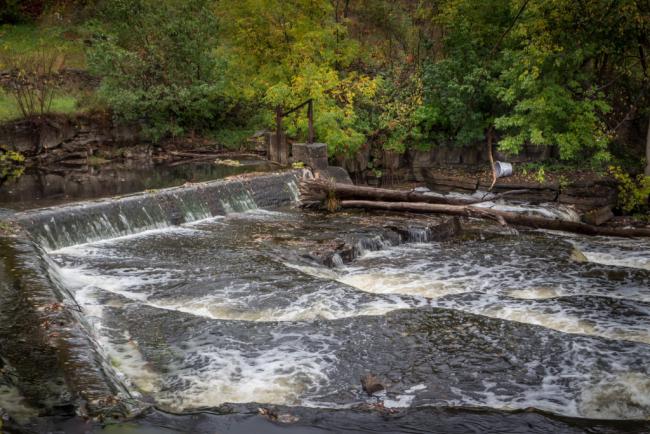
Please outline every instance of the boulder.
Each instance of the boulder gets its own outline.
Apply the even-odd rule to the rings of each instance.
[[[616,202],[615,197],[601,196],[576,196],[565,194],[559,194],[557,201],[564,204],[572,205],[581,210],[587,210],[609,206],[614,206]]]
[[[294,143],[292,146],[292,158],[294,162],[300,161],[313,169],[322,170],[327,169],[328,165],[327,144],[323,143]]]
[[[353,184],[349,174],[343,167],[334,166],[330,166],[324,169],[319,169],[314,171],[317,178],[323,178],[333,180],[338,183],[349,184]]]
[[[472,177],[460,177],[440,174],[433,170],[429,169],[422,169],[421,173],[426,184],[432,191],[444,191],[459,190],[476,191],[478,184],[478,178]]]
[[[583,222],[593,225],[598,226],[612,219],[614,215],[610,206],[606,206],[598,208],[586,212],[582,217]]]
[[[363,390],[370,396],[378,392],[386,389],[385,387],[375,375],[371,374],[367,374],[362,376],[360,380],[362,385]]]

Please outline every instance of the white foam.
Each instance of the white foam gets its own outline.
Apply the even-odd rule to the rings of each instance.
[[[384,297],[366,302],[360,300],[353,294],[346,294],[341,290],[329,288],[305,294],[299,297],[288,304],[272,308],[255,309],[250,307],[246,297],[235,298],[228,296],[228,291],[197,298],[176,298],[160,300],[147,299],[146,304],[157,308],[181,312],[213,319],[226,320],[240,320],[262,322],[289,321],[311,321],[319,319],[331,320],[356,316],[382,315],[394,310],[414,307],[427,302],[423,300],[414,301],[410,303],[399,297]]]
[[[90,246],[90,249],[113,243],[118,243],[130,240],[135,239],[169,233],[179,234],[194,235],[202,231],[182,226],[165,226],[167,227],[145,230],[140,232],[94,241],[69,246],[54,250],[48,251],[49,254],[60,255],[83,256],[86,254],[85,248]]]
[[[601,252],[595,252],[583,251],[583,253],[589,262],[622,267],[638,268],[641,269],[650,270],[650,257],[643,256],[629,255],[622,257],[616,254]]]
[[[74,290],[75,300],[84,312],[84,318],[91,328],[92,336],[98,344],[97,348],[102,351],[105,359],[110,362],[113,369],[122,383],[130,387],[132,394],[137,396],[141,393],[152,393],[158,390],[161,382],[159,375],[153,371],[140,353],[137,342],[131,338],[127,331],[120,331],[120,339],[110,336],[112,331],[106,328],[102,320],[106,305],[97,298],[99,288],[98,283],[104,286],[103,290],[124,296],[129,299],[138,301],[142,299],[141,294],[131,292],[120,284],[118,279],[98,279],[94,276],[85,274],[79,269],[72,269],[60,268],[56,270],[67,287]]]
[[[423,384],[418,384],[407,389],[401,394],[384,398],[383,401],[384,406],[388,408],[407,408],[411,406],[413,402],[416,397],[416,392],[427,389],[427,386]]]
[[[574,222],[580,222],[580,216],[574,209],[561,204],[548,203],[537,205],[510,204],[502,202],[483,202],[473,205],[477,207],[493,209],[498,211],[502,211],[529,215]]]
[[[650,344],[650,327],[642,324],[632,326],[624,324],[618,324],[609,318],[596,316],[592,318],[577,315],[564,309],[557,307],[555,312],[542,312],[540,307],[506,304],[499,306],[479,307],[462,309],[481,315],[512,321],[541,326],[566,333],[579,334],[602,337],[610,339],[635,341]]]
[[[110,275],[104,274],[96,274],[83,267],[58,267],[57,272],[58,272],[67,288],[77,291],[84,289],[98,289],[125,297],[130,300],[144,302],[149,298],[150,293],[152,286],[163,283],[171,283],[174,279],[170,270],[150,268],[143,270],[139,270],[135,273],[122,270],[113,270],[115,274]]]
[[[602,380],[595,384],[584,388],[579,399],[579,412],[584,417],[599,419],[650,419],[650,377],[640,373],[628,372],[614,375],[604,373]]]
[[[437,274],[434,270],[424,275],[396,269],[385,268],[379,270],[375,269],[370,272],[355,272],[339,276],[338,281],[370,293],[381,294],[399,294],[419,296],[430,298],[438,298],[446,295],[463,293],[469,291],[464,282],[465,278],[453,278],[443,273]]]
[[[506,295],[515,298],[531,300],[540,299],[545,299],[556,298],[566,294],[562,289],[555,287],[531,287],[533,288],[513,289],[506,292]]]
[[[140,350],[138,342],[130,336],[127,331],[123,331],[122,336],[124,341],[119,343],[102,335],[102,330],[99,328],[98,333],[100,342],[107,358],[123,383],[135,386],[139,391],[149,395],[159,391],[163,380],[161,376],[153,370],[149,363],[144,359]]]
[[[328,337],[311,336],[310,339],[319,338],[323,344],[318,351],[307,351],[300,341],[301,337],[284,336],[281,343],[272,349],[248,352],[232,348],[220,348],[213,346],[202,346],[183,349],[185,357],[181,365],[171,371],[168,380],[174,384],[159,395],[159,403],[174,410],[185,410],[199,407],[216,406],[227,402],[238,403],[257,402],[273,404],[296,405],[301,404],[301,397],[309,391],[314,392],[329,383],[329,374],[336,361],[336,355],[329,350]]]
[[[569,242],[590,262],[606,265],[650,270],[650,243],[649,239],[631,238],[601,237],[588,237],[556,231],[544,231],[554,235],[558,235],[564,238]]]

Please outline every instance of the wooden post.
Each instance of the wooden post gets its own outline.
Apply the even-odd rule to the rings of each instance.
[[[280,139],[282,135],[282,116],[283,112],[282,107],[278,105],[276,108],[276,145],[279,150],[280,146]]]
[[[287,165],[289,162],[289,151],[288,144],[283,133],[282,126],[282,122],[283,118],[307,105],[308,109],[308,143],[313,145],[314,141],[313,104],[313,100],[310,99],[284,113],[280,105],[276,106],[276,123],[275,146],[271,146],[273,152],[269,152],[270,159],[283,165]]]
[[[272,160],[283,165],[288,164],[288,151],[282,127],[283,112],[282,107],[278,105],[276,108],[276,130],[274,148],[275,152],[271,155],[273,156]]]
[[[283,132],[282,127],[282,120],[284,114],[281,106],[277,106],[276,111],[276,136],[278,156],[278,162],[282,165],[288,165],[289,161],[289,154],[288,145]]]
[[[310,99],[308,105],[308,126],[309,130],[308,133],[308,143],[314,143],[314,135],[313,114],[313,100]]]

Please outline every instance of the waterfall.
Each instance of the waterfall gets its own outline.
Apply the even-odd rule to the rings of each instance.
[[[70,246],[136,234],[144,231],[169,227],[231,213],[242,212],[257,208],[282,206],[296,202],[298,195],[296,183],[298,172],[286,172],[253,177],[221,180],[194,184],[109,199],[85,202],[65,206],[41,209],[16,214],[15,218],[47,252]]]
[[[256,203],[252,196],[249,192],[245,192],[226,198],[220,200],[226,214],[236,213],[248,211],[258,208]]]
[[[141,404],[134,401],[129,391],[103,356],[92,334],[88,332],[87,321],[73,297],[62,283],[56,265],[38,245],[22,236],[1,241],[3,251],[15,268],[6,271],[4,278],[10,281],[13,294],[20,294],[18,299],[12,302],[21,304],[20,318],[12,318],[5,316],[11,311],[3,310],[3,322],[8,320],[20,325],[20,334],[5,342],[10,342],[3,350],[3,356],[12,360],[16,366],[25,364],[24,352],[27,348],[32,355],[28,358],[30,365],[30,375],[20,378],[34,394],[30,397],[37,400],[51,412],[58,406],[76,405],[76,399],[83,399],[86,403],[85,410],[92,416],[111,414],[124,416],[141,410]],[[38,384],[48,384],[58,381],[58,386],[39,387]],[[114,405],[107,411],[105,403],[113,399]],[[42,332],[38,333],[30,329],[32,324]],[[35,384],[36,390],[30,384]]]

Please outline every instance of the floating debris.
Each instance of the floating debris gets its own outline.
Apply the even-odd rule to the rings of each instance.
[[[215,159],[215,164],[224,166],[237,167],[241,166],[242,165],[240,161],[236,160],[228,159]]]

